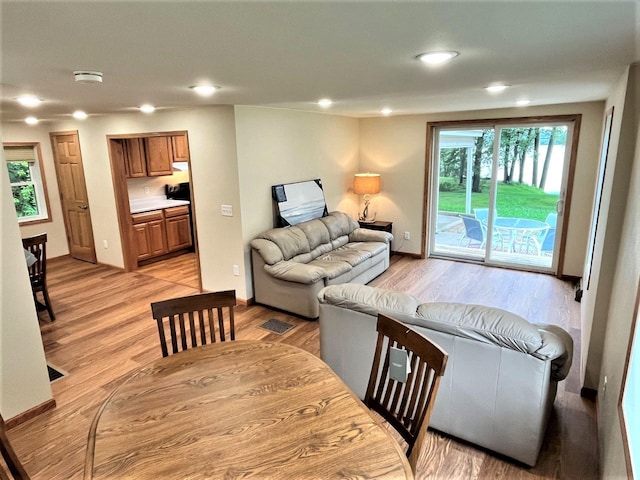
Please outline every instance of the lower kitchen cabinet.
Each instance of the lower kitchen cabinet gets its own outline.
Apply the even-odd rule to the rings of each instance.
[[[137,250],[137,260],[142,261],[192,247],[191,224],[188,206],[180,206],[133,214],[132,220],[135,237],[135,243]]]
[[[164,210],[166,227],[167,243],[169,252],[184,249],[192,246],[191,225],[189,213],[187,206],[180,206],[168,208]]]

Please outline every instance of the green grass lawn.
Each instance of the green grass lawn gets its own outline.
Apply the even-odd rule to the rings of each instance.
[[[506,184],[498,181],[498,187],[496,207],[499,217],[511,217],[532,219],[544,221],[549,213],[555,211],[558,194],[546,194],[544,191],[534,187],[520,184]],[[458,185],[454,179],[440,178],[441,184],[446,183],[446,188],[452,191],[442,191],[442,186],[439,198],[439,210],[448,212],[465,213],[465,185]],[[488,181],[482,180],[482,193],[472,193],[471,206],[473,214],[473,208],[487,208],[489,204],[489,186]]]

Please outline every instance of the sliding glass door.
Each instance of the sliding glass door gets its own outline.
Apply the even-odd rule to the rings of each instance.
[[[569,165],[572,128],[571,122],[558,122],[530,123],[524,122],[520,124],[475,125],[471,128],[450,126],[434,128],[432,151],[432,172],[439,172],[431,181],[431,220],[429,228],[429,255],[478,261],[483,263],[540,271],[555,272],[557,267],[559,236],[566,190],[566,174]]]

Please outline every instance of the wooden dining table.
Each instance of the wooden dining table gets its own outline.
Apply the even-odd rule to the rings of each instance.
[[[411,468],[403,451],[387,430],[347,386],[317,357],[301,349],[281,343],[258,341],[234,341],[202,346],[160,359],[134,373],[111,394],[96,414],[89,433],[84,475],[86,479],[138,479],[259,478],[306,479],[357,478],[394,479],[413,478]]]

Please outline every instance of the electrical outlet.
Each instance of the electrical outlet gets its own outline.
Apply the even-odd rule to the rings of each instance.
[[[108,242],[105,238],[105,240],[103,240],[103,245],[104,249],[108,249]]]
[[[234,263],[233,268],[233,272],[234,276],[239,276],[240,274],[240,272],[239,265],[235,265]]]
[[[606,391],[608,380],[607,376],[605,375],[603,379],[603,385],[602,390],[603,388],[603,395]]]
[[[147,196],[148,195],[150,191],[149,192],[149,187],[145,186],[144,188],[144,192]]]
[[[410,240],[410,232],[406,231],[404,233],[404,240]]]
[[[224,216],[233,216],[233,212],[232,207],[231,205],[221,205],[221,214]]]

